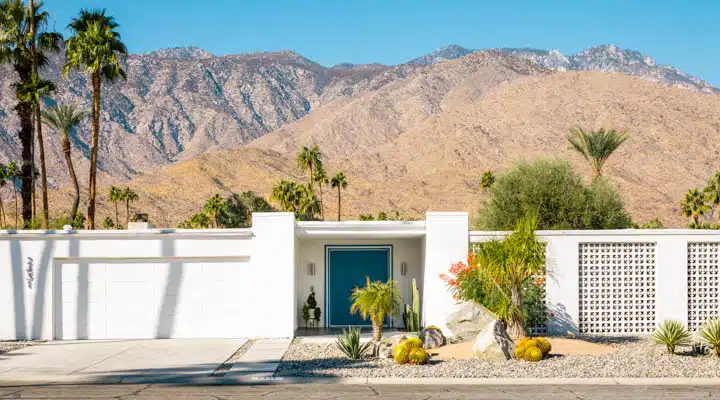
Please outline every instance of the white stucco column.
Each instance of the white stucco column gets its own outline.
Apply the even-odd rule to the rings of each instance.
[[[447,273],[452,263],[467,260],[469,236],[469,223],[468,212],[427,212],[426,217],[426,233],[424,253],[424,262],[423,286],[421,298],[422,303],[424,325],[434,325],[440,328],[446,334],[450,333],[445,324],[446,313],[455,302],[445,284],[440,278],[440,274]]]
[[[657,237],[655,264],[655,320],[658,325],[667,320],[676,320],[688,325],[688,238],[679,235],[675,236],[666,235]]]
[[[258,307],[264,310],[265,319],[261,321],[247,321],[252,324],[258,324],[257,336],[266,337],[294,337],[296,326],[295,304],[296,300],[295,289],[295,218],[293,213],[283,212],[252,213],[252,224],[253,244],[251,258],[251,266],[256,269],[258,277],[262,277],[262,281],[258,281],[256,285],[263,286],[266,296],[262,296],[257,304],[248,304],[248,307]]]

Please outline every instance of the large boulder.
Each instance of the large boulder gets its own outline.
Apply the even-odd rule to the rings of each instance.
[[[499,320],[495,320],[484,329],[479,332],[473,345],[473,354],[477,359],[490,361],[505,360],[513,359],[516,348],[515,344],[506,331],[505,324]]]
[[[446,340],[443,334],[439,328],[432,326],[426,328],[421,331],[419,336],[423,343],[423,348],[428,349],[433,349],[442,346],[446,344]]]
[[[462,339],[471,339],[476,337],[480,331],[485,330],[487,326],[496,320],[496,316],[484,307],[476,303],[467,301],[463,301],[455,304],[446,315],[446,325],[449,330],[449,335],[459,337]]]

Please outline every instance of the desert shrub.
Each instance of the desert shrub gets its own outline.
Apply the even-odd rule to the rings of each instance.
[[[536,220],[533,215],[520,221],[512,234],[502,240],[493,240],[476,244],[474,251],[469,254],[467,263],[461,262],[452,265],[448,274],[440,275],[455,298],[478,303],[486,307],[507,325],[511,337],[521,337],[526,335],[527,316],[533,315],[533,323],[542,322],[544,304],[542,293],[543,288],[531,287],[544,285],[544,279],[539,278],[546,275],[545,260],[545,245],[534,235]],[[533,297],[527,300],[528,287]],[[528,304],[532,305],[530,310]]]
[[[677,321],[667,320],[662,323],[655,331],[653,335],[654,340],[656,343],[665,345],[669,354],[673,354],[677,346],[691,346],[691,334],[681,322]]]
[[[647,222],[637,227],[640,229],[664,229],[665,227],[661,220],[657,217],[654,217]]]
[[[700,328],[699,332],[699,336],[702,342],[712,349],[712,350],[716,356],[720,357],[720,318],[713,318],[706,321],[704,325]]]
[[[584,183],[582,177],[574,172],[568,162],[541,159],[533,163],[520,162],[512,169],[501,175],[489,190],[491,198],[481,203],[474,225],[479,229],[492,230],[512,230],[521,219],[530,214],[537,214],[538,229],[612,229],[627,228],[631,226],[630,218],[624,209],[624,203],[614,188],[602,178],[594,179],[591,184]]]
[[[360,338],[360,328],[349,327],[347,331],[343,328],[343,334],[337,339],[336,344],[339,349],[343,352],[348,359],[355,360],[360,359],[367,354],[372,344],[372,342],[361,343]]]

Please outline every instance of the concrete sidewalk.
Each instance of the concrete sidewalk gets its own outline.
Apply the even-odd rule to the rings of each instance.
[[[247,340],[243,339],[168,339],[164,340],[94,341],[65,341],[49,342],[24,348],[0,355],[0,380],[7,381],[17,378],[30,381],[34,378],[67,381],[115,382],[119,380],[125,382],[135,379],[168,379],[172,377],[207,377],[229,358]]]

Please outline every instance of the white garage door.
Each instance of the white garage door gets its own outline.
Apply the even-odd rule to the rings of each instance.
[[[258,281],[247,259],[236,258],[232,259],[146,259],[115,261],[107,260],[89,260],[55,261],[55,339],[139,339],[162,338],[230,338],[247,336],[242,327],[255,319],[261,311],[256,304],[241,301],[241,293],[253,293]]]

